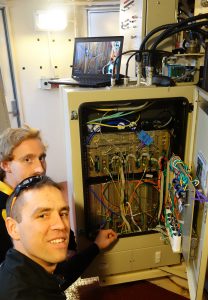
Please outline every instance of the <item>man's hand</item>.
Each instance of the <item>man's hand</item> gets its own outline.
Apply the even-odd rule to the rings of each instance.
[[[96,243],[100,250],[102,250],[108,247],[111,243],[117,239],[117,234],[111,229],[107,229],[105,230],[100,230],[94,242]]]

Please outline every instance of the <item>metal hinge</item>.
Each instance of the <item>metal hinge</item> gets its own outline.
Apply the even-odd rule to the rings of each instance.
[[[204,224],[206,224],[207,214],[207,207],[205,207],[204,218]]]
[[[18,116],[18,112],[17,101],[16,100],[12,100],[11,103],[11,112],[9,112],[10,115],[11,113],[13,117],[17,117]]]
[[[191,103],[189,103],[188,111],[189,113],[193,112],[194,108],[194,105]]]
[[[198,242],[199,240],[197,234],[193,234],[191,238],[190,253],[190,259],[194,259],[196,255],[196,250],[198,246]]]

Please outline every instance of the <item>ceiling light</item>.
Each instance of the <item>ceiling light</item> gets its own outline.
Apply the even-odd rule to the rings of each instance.
[[[52,9],[54,10],[42,11],[37,11],[35,14],[35,19],[36,29],[43,31],[59,31],[64,30],[67,26],[67,19],[66,12],[62,10]]]

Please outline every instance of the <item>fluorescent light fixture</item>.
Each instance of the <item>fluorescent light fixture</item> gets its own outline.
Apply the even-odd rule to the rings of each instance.
[[[43,31],[59,31],[64,30],[67,26],[67,19],[66,12],[62,10],[58,9],[52,9],[54,10],[41,11],[37,11],[35,14],[35,19],[36,29]]]

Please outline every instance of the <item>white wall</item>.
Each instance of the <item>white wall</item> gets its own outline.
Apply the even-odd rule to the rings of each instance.
[[[70,66],[72,62],[74,31],[74,25],[71,21],[64,32],[51,33],[36,31],[34,21],[34,13],[38,10],[46,10],[49,6],[48,0],[17,0],[10,2],[8,10],[9,14],[14,51],[13,55],[15,68],[19,90],[19,101],[22,108],[24,118],[21,124],[26,123],[41,130],[44,141],[49,145],[47,154],[48,174],[58,181],[66,181],[65,150],[63,128],[63,117],[62,108],[59,97],[59,92],[58,88],[47,90],[42,90],[38,88],[39,81],[42,76],[48,78],[56,76],[61,77],[69,77],[71,73]],[[65,6],[69,21],[74,19],[74,6]],[[53,66],[57,66],[56,70]]]

